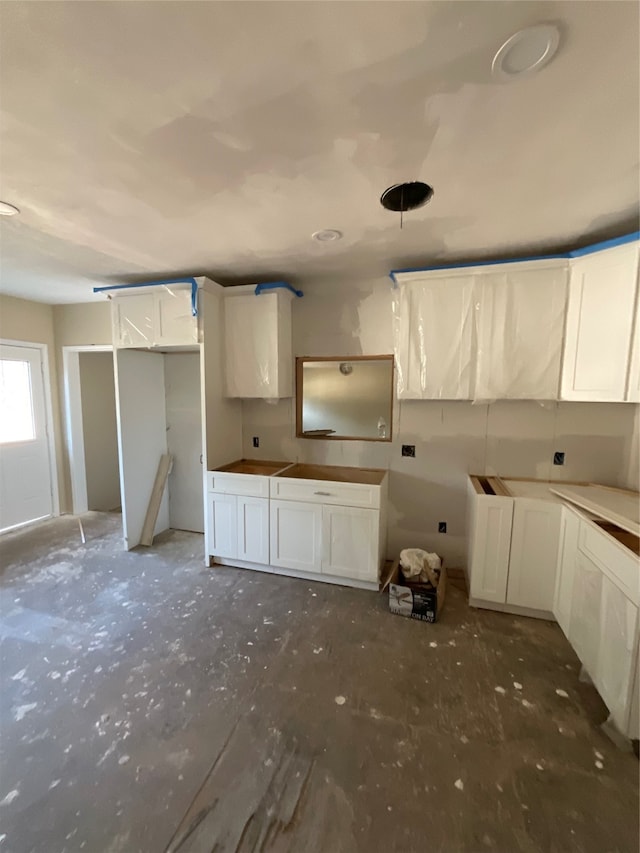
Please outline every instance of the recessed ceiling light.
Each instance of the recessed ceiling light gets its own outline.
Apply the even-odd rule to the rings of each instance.
[[[492,73],[495,78],[503,81],[528,76],[541,70],[552,60],[556,53],[560,42],[560,32],[557,26],[550,24],[542,24],[523,29],[507,39],[497,52],[492,63]]]
[[[325,229],[316,232],[312,234],[312,238],[317,241],[322,242],[330,242],[339,240],[343,237],[342,232],[334,229]]]
[[[12,216],[17,214],[20,212],[18,208],[8,203],[0,201],[0,215],[8,216]]]

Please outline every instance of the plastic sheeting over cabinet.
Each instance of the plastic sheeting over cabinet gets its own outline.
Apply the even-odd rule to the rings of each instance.
[[[191,284],[172,284],[119,290],[113,296],[111,304],[113,340],[116,347],[125,348],[158,348],[167,346],[186,346],[198,343],[198,318],[193,313]]]
[[[566,261],[524,262],[395,274],[397,285],[393,298],[395,351],[397,366],[397,391],[399,399],[462,399],[480,401],[499,399],[532,399],[549,400],[558,399],[564,316],[566,300],[568,268]]]
[[[292,293],[283,289],[255,294],[255,285],[227,288],[224,301],[225,313],[226,394],[230,397],[275,399],[293,396],[293,366],[291,334],[291,307]]]

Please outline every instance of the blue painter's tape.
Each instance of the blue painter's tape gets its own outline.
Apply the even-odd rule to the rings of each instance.
[[[573,250],[568,253],[569,257],[574,258],[579,257],[618,246],[624,245],[634,241],[640,240],[640,231],[598,243],[579,249]]]
[[[154,281],[131,284],[116,285],[100,287],[94,287],[92,292],[96,293],[117,290],[167,285],[191,283],[191,300],[192,316],[198,316],[197,297],[198,286],[195,277],[185,277],[180,278]]]
[[[292,287],[289,283],[282,281],[278,282],[271,282],[258,284],[255,289],[255,295],[258,295],[262,292],[267,290],[282,289],[288,290],[298,297],[303,297],[303,292]]]
[[[563,253],[486,261],[470,262],[459,264],[439,265],[393,270],[388,275],[396,285],[397,283],[395,276],[404,273],[421,272],[441,270],[460,269],[473,267],[494,266],[511,263],[516,263],[546,260],[559,260],[579,257],[629,243],[640,239],[640,232],[633,233],[598,243],[582,248]]]

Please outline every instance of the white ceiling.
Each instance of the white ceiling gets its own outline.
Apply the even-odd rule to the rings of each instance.
[[[205,273],[225,284],[283,278],[299,284],[322,278],[363,279],[393,268],[565,247],[637,228],[639,173],[639,10],[636,2],[289,2],[1,2],[0,198],[21,207],[21,216],[0,218],[0,291],[52,303],[90,301],[94,285]],[[562,26],[561,48],[554,61],[534,78],[497,84],[489,76],[492,56],[508,35],[529,24],[555,20]],[[380,193],[391,184],[421,178],[435,186],[435,198],[426,208],[407,215],[401,232],[398,217],[379,206]],[[310,234],[325,227],[343,230],[345,239],[332,245],[312,242]]]

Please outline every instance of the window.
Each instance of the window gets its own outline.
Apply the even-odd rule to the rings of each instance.
[[[23,442],[35,440],[36,436],[35,422],[33,408],[30,364],[26,361],[3,359],[0,362],[0,444]]]

